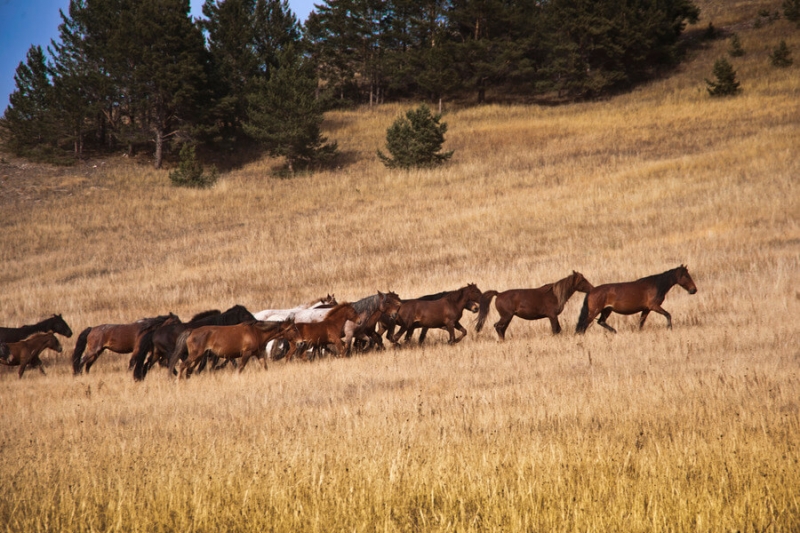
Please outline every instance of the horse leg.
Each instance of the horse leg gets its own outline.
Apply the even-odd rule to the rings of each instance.
[[[669,313],[660,306],[655,306],[652,310],[666,317],[667,321],[667,327],[668,329],[672,329],[672,324],[671,317],[670,313]],[[644,320],[644,319],[640,320],[643,324]]]
[[[649,309],[645,309],[641,314],[639,322],[639,328],[642,329],[648,315],[649,315],[650,311]]]
[[[242,356],[242,363],[237,372],[242,373],[250,358],[253,354],[253,352],[245,352]]]
[[[613,333],[618,333],[615,329],[606,323],[606,320],[610,315],[613,311],[611,307],[607,307],[602,310],[598,319],[598,324]]]
[[[513,314],[508,316],[501,316],[500,320],[493,325],[501,341],[505,341],[505,333],[514,315]]]
[[[100,355],[105,349],[103,346],[100,350],[94,350],[90,352],[85,354],[81,359],[81,365],[84,371],[88,374],[92,365],[96,362]]]
[[[389,339],[395,344],[399,344],[399,340],[402,335],[408,330],[407,326],[403,324],[398,331],[398,332],[390,337],[391,333],[391,329],[387,333],[387,338],[391,338]]]
[[[467,335],[467,330],[459,323],[461,322],[456,321],[454,325],[455,328],[459,330],[462,334],[456,341],[455,339],[455,343],[457,343],[464,339]]]
[[[38,367],[39,371],[44,375],[46,375],[46,373],[44,369],[43,363],[40,358],[38,354],[34,359],[33,362],[35,363],[34,366]]]
[[[548,317],[550,321],[553,334],[559,334],[561,331],[561,327],[557,315],[553,315],[553,316]]]
[[[420,334],[420,336],[418,342],[421,345],[425,339],[429,328],[422,328]],[[410,337],[411,329],[408,336]]]

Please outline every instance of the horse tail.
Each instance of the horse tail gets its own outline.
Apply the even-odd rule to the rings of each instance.
[[[73,375],[80,374],[82,370],[81,357],[86,348],[88,336],[93,327],[88,327],[79,334],[72,356]]]
[[[478,333],[482,328],[488,315],[490,305],[491,301],[499,292],[495,290],[490,290],[483,293],[480,300],[479,307],[479,313],[477,318],[477,322],[475,328]]]
[[[145,377],[148,370],[145,360],[148,353],[150,353],[153,349],[153,335],[155,328],[145,332],[145,333],[140,336],[137,351],[132,355],[131,359],[134,365],[133,376],[135,381],[142,381]]]
[[[189,335],[193,330],[191,329],[187,329],[179,335],[176,341],[175,346],[169,360],[169,372],[171,376],[174,372],[176,366],[180,360],[185,360],[188,355],[186,344],[186,341]]]
[[[587,293],[584,299],[583,305],[580,313],[578,322],[576,328],[576,333],[580,334],[584,334],[589,325],[588,314],[589,316],[589,293]]]

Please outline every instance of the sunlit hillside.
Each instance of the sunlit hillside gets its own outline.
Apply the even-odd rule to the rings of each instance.
[[[661,79],[607,100],[558,106],[444,106],[450,162],[437,170],[386,170],[374,153],[384,146],[386,127],[412,104],[330,112],[323,127],[342,152],[338,169],[283,180],[271,176],[279,161],[264,159],[233,169],[208,191],[170,187],[167,170],[154,171],[147,157],[95,159],[71,168],[49,168],[3,154],[0,166],[0,325],[19,327],[60,312],[74,330],[61,355],[43,353],[46,373],[0,367],[1,521],[9,531],[794,531],[800,530],[800,326],[800,156],[800,30],[787,20],[759,16],[759,10],[780,11],[780,2],[705,2],[693,39],[712,21],[723,37],[689,45],[685,64]],[[227,368],[179,382],[157,367],[139,384],[128,370],[128,355],[103,354],[89,373],[74,377],[68,359],[83,328],[174,312],[184,320],[206,309],[290,307],[331,293],[346,302],[391,289],[405,299],[476,283],[482,291],[541,286],[579,270],[594,285],[640,278],[686,264],[699,290],[694,296],[675,286],[663,302],[675,325],[653,312],[640,332],[637,316],[610,315],[616,336],[593,324],[583,336],[573,333],[584,294],[576,293],[559,316],[564,332],[552,336],[549,321],[512,320],[504,344],[497,341],[495,309],[479,334],[468,312],[462,320],[469,336],[452,346],[443,331],[430,331],[424,344],[312,362],[270,362],[267,371],[252,362],[241,375]],[[744,90],[733,98],[711,99],[704,82],[719,57],[728,57]],[[768,56],[783,38],[794,54],[793,67],[772,68]],[[747,54],[731,59],[728,34],[736,31]]]

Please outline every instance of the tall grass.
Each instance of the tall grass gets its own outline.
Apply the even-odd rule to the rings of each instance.
[[[288,180],[270,178],[275,161],[259,160],[227,174],[211,190],[177,190],[144,162],[111,160],[31,185],[23,199],[4,194],[0,236],[0,323],[18,326],[60,311],[75,331],[102,323],[125,322],[173,310],[185,319],[200,311],[240,303],[252,310],[292,305],[333,292],[341,302],[392,289],[406,298],[475,283],[483,290],[541,286],[579,270],[594,284],[635,279],[686,263],[700,291],[693,296],[675,287],[663,306],[673,314],[674,330],[666,330],[663,316],[651,316],[641,332],[636,317],[611,316],[615,336],[593,325],[582,337],[573,334],[582,295],[575,295],[560,317],[565,333],[552,337],[547,321],[512,321],[503,344],[489,327],[450,347],[443,332],[431,331],[425,345],[309,364],[274,362],[266,373],[255,364],[244,373],[205,373],[179,384],[157,369],[138,385],[127,371],[127,357],[104,353],[88,375],[73,378],[65,357],[46,356],[48,376],[0,374],[0,521],[10,531],[250,531],[795,531],[800,529],[800,390],[797,314],[800,310],[799,75],[769,67],[768,48],[781,39],[797,49],[800,37],[785,20],[752,29],[756,9],[740,2],[729,13],[711,1],[700,4],[718,27],[735,26],[748,53],[734,62],[745,92],[734,99],[709,100],[703,81],[728,42],[710,41],[673,75],[611,100],[550,108],[493,105],[447,111],[447,149],[456,150],[452,163],[434,171],[388,171],[374,157],[401,105],[329,113],[324,128],[344,152],[340,169]],[[63,343],[70,353],[76,337]]]

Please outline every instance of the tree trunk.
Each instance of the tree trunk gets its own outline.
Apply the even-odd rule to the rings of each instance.
[[[162,164],[163,150],[163,146],[164,138],[163,131],[159,127],[155,131],[156,136],[155,143],[155,147],[154,166],[156,169],[160,169]]]

